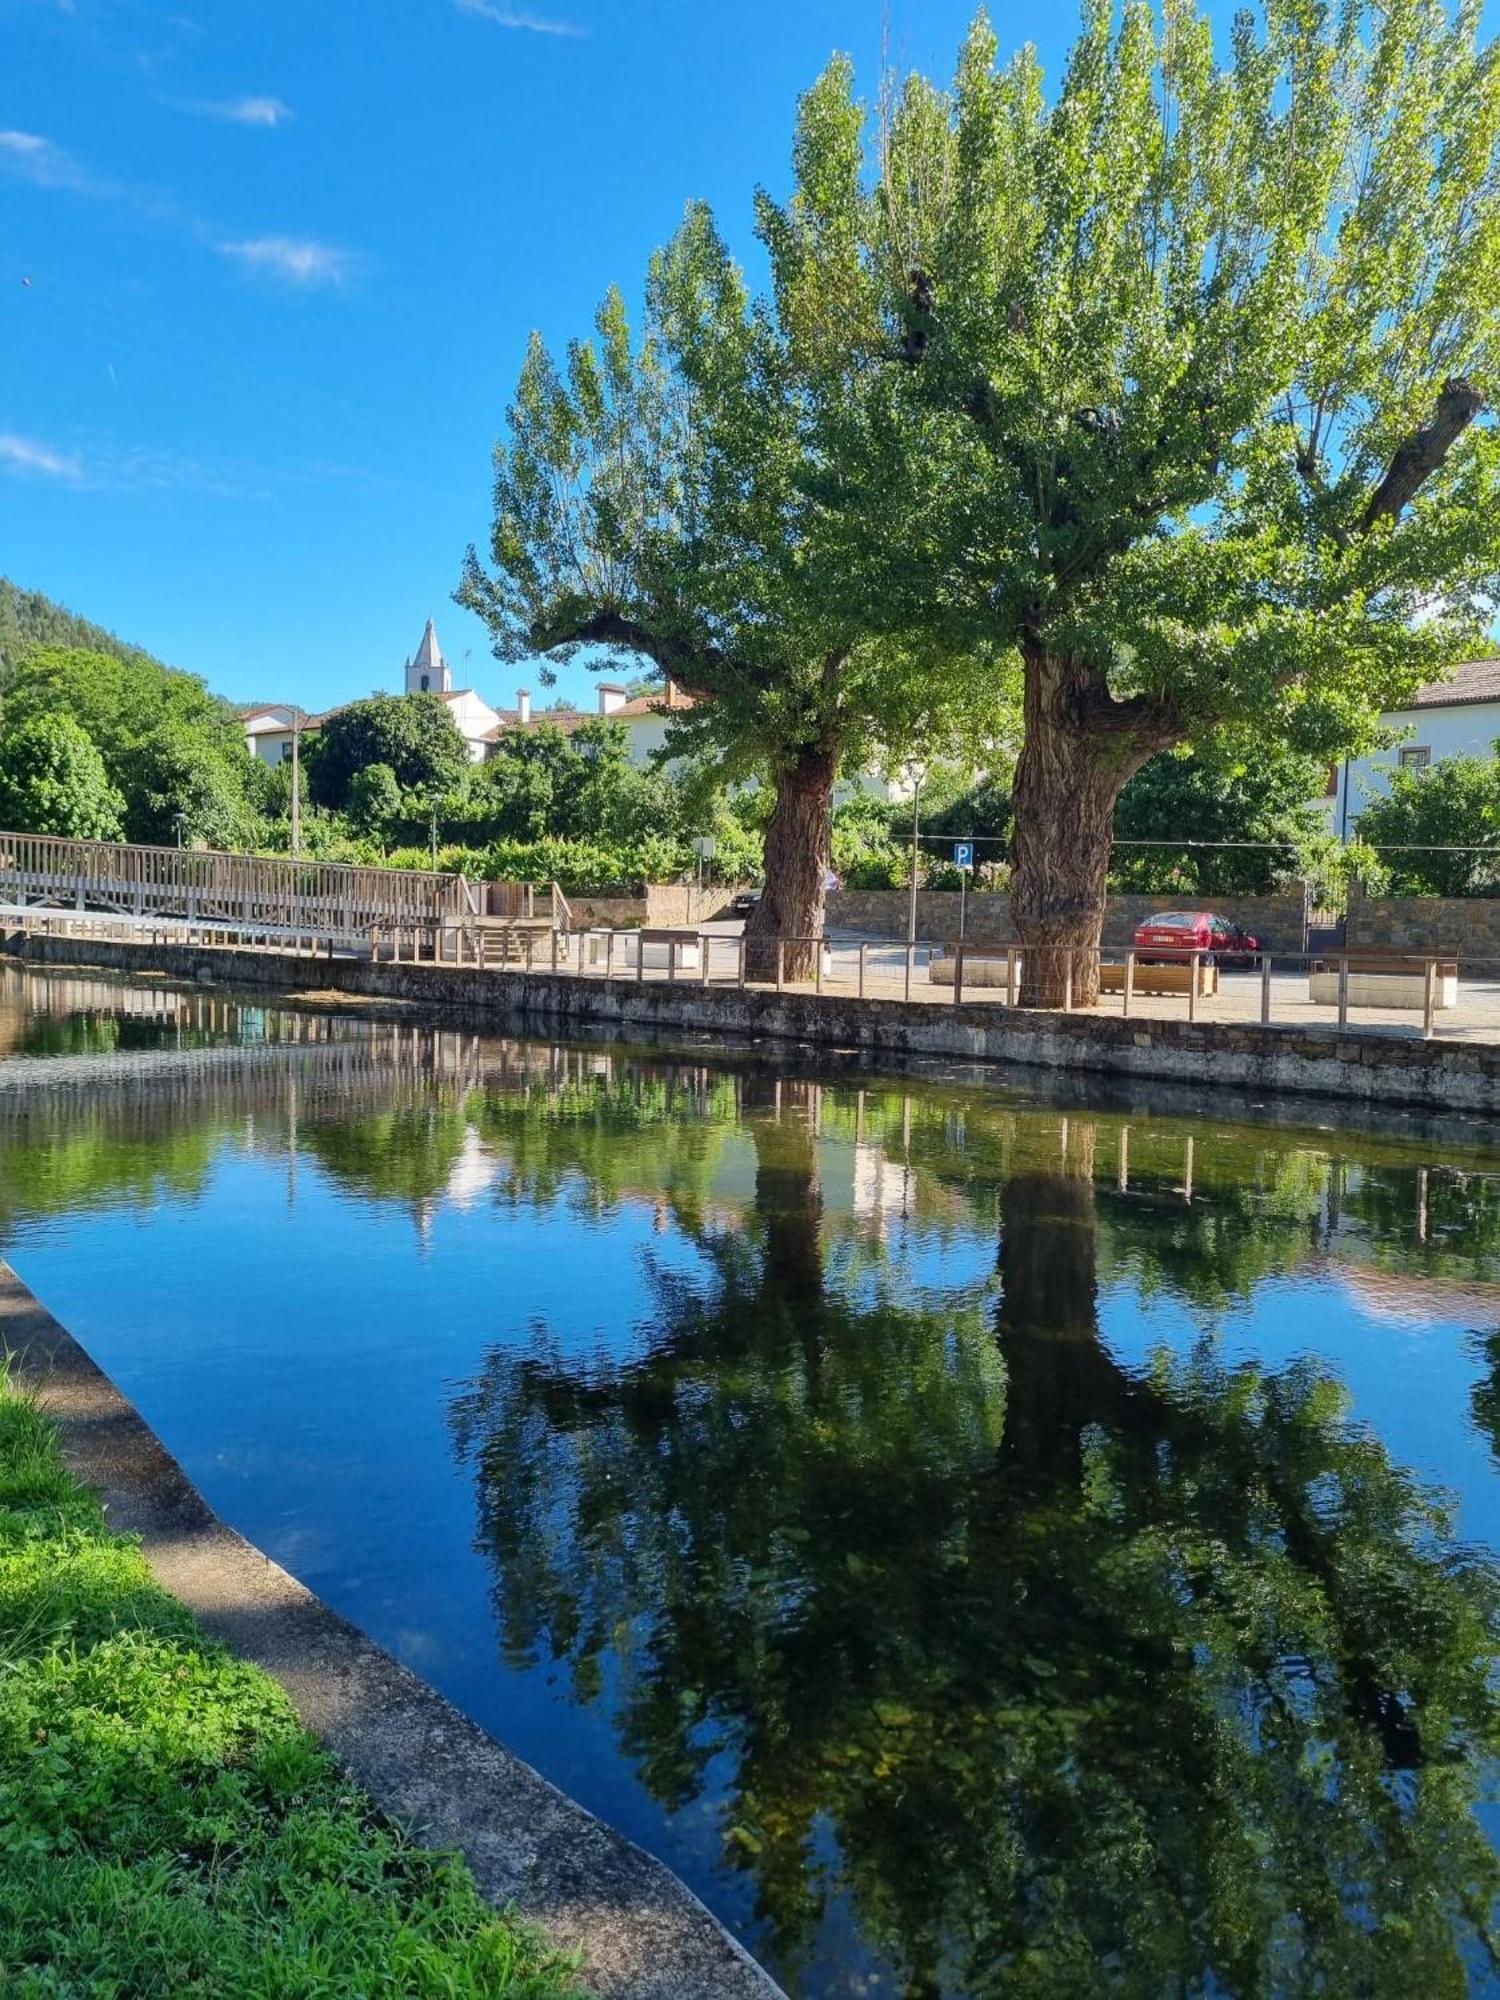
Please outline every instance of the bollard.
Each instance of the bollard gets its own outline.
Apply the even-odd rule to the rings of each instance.
[[[1016,1008],[1018,992],[1017,981],[1017,955],[1014,947],[1008,947],[1007,952],[1007,996],[1006,1003],[1009,1008]]]
[[[1123,986],[1123,997],[1122,1018],[1129,1018],[1133,994],[1135,963],[1135,954],[1133,950],[1126,953]]]
[[[1426,963],[1424,981],[1423,1037],[1424,1041],[1432,1040],[1435,1032],[1435,1020],[1437,961],[1429,959]]]
[[[739,989],[743,990],[746,984],[747,948],[747,941],[743,931],[738,941],[738,959],[737,976]]]
[[[954,984],[953,1005],[961,1005],[964,965],[964,943],[960,939],[956,947],[954,970]]]
[[[551,935],[551,973],[555,978],[559,969],[559,935],[554,923]]]
[[[1271,977],[1272,963],[1269,954],[1262,956],[1261,969],[1261,1025],[1270,1025],[1272,988]]]
[[[823,966],[823,941],[821,937],[813,940],[813,947],[815,959],[814,970],[814,978],[815,992],[821,994],[822,988]]]
[[[778,937],[776,946],[775,989],[778,993],[784,990],[784,940]]]
[[[867,943],[861,942],[858,949],[858,996],[862,1001],[865,996],[866,975],[868,947]]]
[[[1190,974],[1188,993],[1188,1022],[1196,1022],[1200,955],[1195,951],[1190,954],[1189,970]]]
[[[676,976],[677,946],[677,940],[675,935],[668,938],[668,954],[667,981],[669,985],[675,984]]]
[[[525,973],[530,976],[533,970],[534,936],[529,930],[526,934],[526,944]]]
[[[712,938],[709,934],[701,932],[697,935],[700,955],[700,985],[706,988],[710,983],[709,961]]]
[[[1072,1012],[1073,998],[1073,956],[1069,949],[1065,966],[1062,1010],[1065,1014]]]
[[[605,983],[611,983],[613,975],[612,967],[614,951],[615,935],[612,927],[607,934],[605,969]]]
[[[911,998],[911,994],[913,971],[914,945],[909,941],[905,948],[904,998],[908,1003]]]
[[[637,942],[637,969],[636,984],[644,983],[645,973],[645,954],[643,933],[638,929],[635,934]]]
[[[1339,963],[1338,998],[1338,1024],[1341,1028],[1347,1026],[1348,1014],[1349,965],[1347,956],[1342,956]]]

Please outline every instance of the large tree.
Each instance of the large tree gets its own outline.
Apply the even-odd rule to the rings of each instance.
[[[67,715],[42,715],[0,736],[0,825],[12,831],[95,840],[119,840],[123,800],[109,780],[102,758],[84,729]]]
[[[368,766],[382,763],[390,769],[402,790],[432,796],[456,788],[470,770],[469,753],[462,734],[446,704],[436,694],[420,693],[398,696],[379,694],[336,710],[321,725],[309,759],[311,793],[317,804],[337,809],[345,807],[354,774]]]
[[[674,748],[718,756],[726,778],[767,778],[775,796],[765,832],[765,892],[751,924],[751,974],[766,974],[775,941],[821,934],[834,785],[840,770],[932,745],[993,700],[992,647],[966,634],[966,651],[955,654],[940,620],[918,618],[912,588],[926,574],[909,539],[941,467],[921,446],[920,423],[893,421],[902,390],[880,355],[852,353],[827,330],[850,310],[863,323],[879,310],[873,275],[843,213],[858,192],[858,117],[839,69],[804,100],[796,145],[796,191],[783,207],[760,198],[757,223],[772,273],[769,295],[752,298],[705,208],[695,205],[649,272],[644,333],[634,340],[620,295],[611,292],[597,316],[597,341],[574,343],[561,369],[534,339],[496,456],[495,511],[489,567],[470,550],[458,598],[486,618],[502,660],[540,654],[552,664],[588,647],[638,656],[699,700],[675,725]],[[801,970],[811,954],[793,947],[787,967]]]
[[[75,647],[32,648],[17,663],[3,695],[5,727],[18,728],[44,718],[65,717],[83,728],[101,756],[110,781],[124,799],[124,835],[133,841],[174,843],[180,826],[185,837],[224,847],[249,845],[258,830],[253,795],[257,777],[236,711],[195,676],[166,667],[143,653],[112,654]]]
[[[1192,0],[1113,7],[1086,0],[1081,37],[1050,101],[1032,50],[997,70],[995,39],[982,15],[967,38],[951,93],[914,78],[894,95],[883,123],[874,257],[885,278],[882,319],[915,403],[941,424],[948,514],[925,524],[934,553],[934,600],[965,611],[976,639],[1018,646],[1024,668],[1024,742],[1016,772],[1013,907],[1033,1001],[1055,998],[1071,959],[1074,994],[1092,995],[1115,803],[1126,781],[1154,754],[1230,723],[1319,755],[1368,739],[1377,710],[1400,703],[1466,644],[1500,577],[1496,434],[1490,422],[1500,301],[1500,78],[1471,0],[1351,0],[1341,7],[1277,0],[1237,16],[1222,50]]]
[[[1245,739],[1207,742],[1200,751],[1181,748],[1151,758],[1122,790],[1113,819],[1116,842],[1113,875],[1116,886],[1140,890],[1188,891],[1202,896],[1266,893],[1328,839],[1328,821],[1318,802],[1328,767],[1314,758]]]

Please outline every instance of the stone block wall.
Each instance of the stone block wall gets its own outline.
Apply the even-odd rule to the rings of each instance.
[[[1488,971],[1500,977],[1500,898],[1377,898],[1354,894],[1349,900],[1345,936],[1349,948],[1379,948],[1415,952],[1454,952],[1467,961],[1497,961]]]
[[[1149,915],[1171,909],[1206,908],[1237,923],[1274,951],[1298,953],[1304,948],[1304,898],[1299,892],[1291,894],[1197,899],[1180,895],[1122,895],[1109,897],[1103,934],[1106,945],[1128,946],[1136,927]],[[826,921],[830,928],[904,939],[908,921],[908,896],[905,890],[843,890],[828,896]],[[1008,893],[979,892],[967,897],[966,933],[971,939],[1014,942]],[[919,891],[916,928],[920,939],[948,941],[958,937],[960,897],[956,891]]]

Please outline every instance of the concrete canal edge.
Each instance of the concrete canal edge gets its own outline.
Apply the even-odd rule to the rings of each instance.
[[[30,963],[82,966],[291,993],[313,989],[372,1000],[395,1000],[494,1030],[547,1034],[600,1023],[645,1034],[784,1039],[879,1057],[923,1056],[1359,1101],[1370,1104],[1500,1114],[1500,1045],[1408,1039],[1371,1029],[1158,1020],[762,990],[578,978],[541,973],[299,957],[277,952],[40,936],[17,932],[3,939],[3,949]]]
[[[569,1799],[217,1517],[130,1403],[7,1265],[0,1261],[0,1351],[10,1354],[12,1380],[34,1393],[60,1426],[64,1456],[73,1473],[101,1494],[111,1527],[138,1536],[158,1581],[192,1609],[206,1630],[282,1683],[300,1715],[383,1811],[432,1845],[462,1850],[486,1899],[530,1919],[560,1948],[580,1952],[582,1980],[602,2000],[781,2000],[781,1990],[671,1871]]]

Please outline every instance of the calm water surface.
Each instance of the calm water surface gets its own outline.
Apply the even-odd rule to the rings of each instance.
[[[8,969],[0,973],[0,1051],[141,1051],[86,1090],[0,1086],[0,1249],[137,1403],[220,1512],[558,1783],[674,1866],[798,1995],[1445,1994],[1493,1986],[1496,1554],[1500,1542],[1500,1156],[1473,1140],[1433,1142],[1172,1111],[1050,1104],[1034,1090],[823,1076],[737,1056],[492,1041],[386,1023],[336,1022]],[[203,1070],[151,1080],[157,1049],[201,1046]]]

